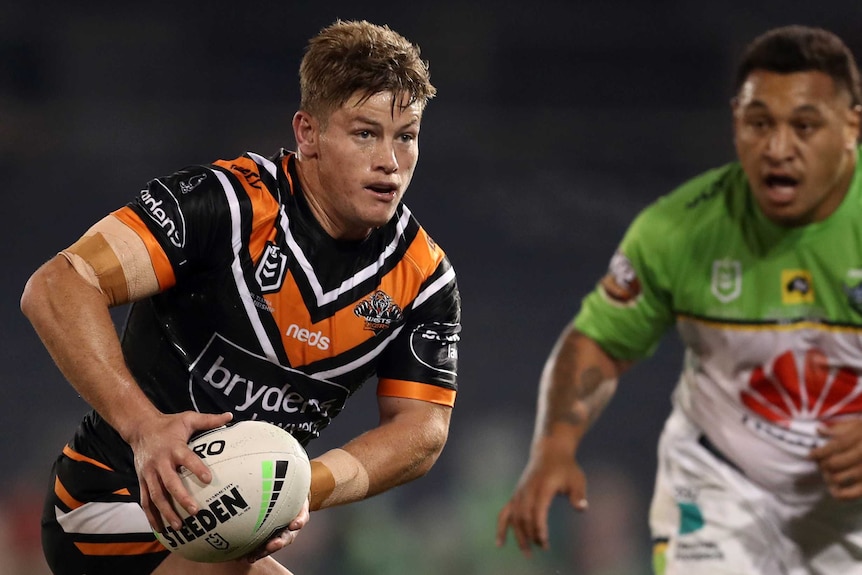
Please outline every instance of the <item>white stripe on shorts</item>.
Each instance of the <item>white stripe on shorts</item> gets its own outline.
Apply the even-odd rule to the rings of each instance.
[[[58,522],[66,533],[103,534],[152,533],[152,529],[142,508],[136,503],[108,502],[90,502],[69,512],[65,512],[55,506],[55,514]]]

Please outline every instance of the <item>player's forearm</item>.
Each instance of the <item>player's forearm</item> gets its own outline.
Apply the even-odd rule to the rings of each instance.
[[[625,368],[624,363],[613,360],[594,342],[570,327],[563,334],[549,357],[541,378],[536,425],[533,441],[533,450],[561,450],[567,453],[574,454],[583,437],[608,404],[614,394],[619,376]]]
[[[40,268],[28,281],[21,299],[21,309],[28,318],[61,372],[81,396],[127,439],[133,432],[131,424],[136,420],[156,411],[134,380],[125,365],[118,337],[103,295],[80,277],[64,257],[56,257]]]
[[[343,448],[330,451],[312,461],[312,477],[310,509],[314,510],[358,501],[421,477],[429,471],[441,453],[447,439],[450,407],[435,406],[423,417],[419,413],[401,414],[347,443]]]

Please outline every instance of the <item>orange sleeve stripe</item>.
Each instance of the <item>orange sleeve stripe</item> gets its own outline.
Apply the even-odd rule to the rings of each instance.
[[[452,389],[445,388],[434,385],[404,380],[386,379],[381,379],[378,384],[377,391],[377,396],[387,396],[421,400],[451,407],[454,406],[456,391]]]
[[[117,218],[132,229],[141,238],[145,245],[150,256],[151,261],[158,280],[160,289],[165,290],[176,284],[176,279],[173,268],[166,254],[139,216],[127,206],[113,212],[112,215]]]
[[[167,549],[157,540],[150,542],[110,543],[97,543],[75,542],[75,546],[85,555],[94,556],[129,556],[163,552]]]
[[[280,207],[278,203],[262,182],[259,176],[262,168],[250,158],[240,157],[233,160],[221,160],[214,162],[214,165],[220,166],[233,173],[242,186],[252,206],[252,231],[248,245],[249,253],[253,261],[258,261],[265,248],[268,241],[273,241],[276,235],[276,230],[272,223],[277,217]]]
[[[63,454],[73,460],[81,462],[86,462],[103,469],[110,471],[114,471],[113,469],[106,465],[96,460],[83,455],[75,451],[68,445],[66,445],[63,450]]]
[[[55,478],[54,491],[58,498],[71,509],[76,509],[84,505],[84,503],[72,497],[68,491],[58,478]]]
[[[128,488],[124,488],[111,492],[116,495],[131,496],[131,494]]]

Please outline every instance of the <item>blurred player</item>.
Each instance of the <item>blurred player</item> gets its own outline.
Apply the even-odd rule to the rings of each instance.
[[[659,464],[650,517],[654,546],[654,567],[656,574],[759,574],[862,573],[862,316],[862,180],[858,159],[862,96],[856,63],[843,41],[825,30],[794,26],[772,30],[757,38],[747,49],[738,70],[732,107],[737,162],[709,171],[652,204],[635,219],[610,263],[609,271],[589,296],[551,353],[541,378],[536,425],[529,460],[512,498],[498,514],[497,541],[502,546],[510,526],[522,551],[529,555],[532,545],[548,548],[547,511],[555,494],[565,495],[577,510],[587,508],[586,479],[574,456],[586,432],[613,396],[619,376],[634,362],[647,357],[674,323],[686,346],[685,362],[659,446]]]
[[[209,470],[186,445],[191,434],[242,419],[263,419],[288,429],[304,444],[316,437],[367,379],[378,378],[379,426],[312,460],[311,510],[357,501],[422,476],[433,466],[445,443],[456,392],[457,343],[460,330],[460,302],[454,271],[445,255],[402,202],[419,158],[418,139],[423,111],[435,92],[418,48],[390,29],[364,22],[337,22],[310,40],[300,68],[301,104],[292,121],[297,152],[282,151],[268,158],[249,152],[238,158],[192,167],[150,181],[134,201],[95,224],[75,243],[36,271],[25,288],[21,306],[62,372],[92,408],[57,462],[43,517],[43,546],[49,564],[56,575],[283,574],[289,571],[268,556],[291,542],[310,516],[306,507],[288,529],[247,560],[220,564],[194,564],[170,553],[156,541],[151,529],[182,528],[172,500],[193,514],[198,506],[181,485],[176,471],[183,465],[206,483]],[[109,307],[134,302],[120,343],[109,315]]]

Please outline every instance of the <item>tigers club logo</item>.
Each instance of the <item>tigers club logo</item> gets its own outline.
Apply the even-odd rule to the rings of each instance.
[[[365,319],[365,324],[364,329],[373,331],[376,335],[382,331],[389,328],[392,324],[403,320],[403,314],[401,309],[393,300],[390,296],[381,290],[378,290],[360,302],[353,310],[355,315]]]
[[[749,388],[741,391],[741,401],[752,411],[767,421],[781,427],[793,429],[793,422],[801,423],[795,431],[810,432],[811,424],[832,419],[839,416],[862,412],[862,390],[859,385],[859,377],[854,370],[846,368],[834,369],[829,367],[829,360],[823,352],[815,349],[807,351],[800,365],[799,358],[790,350],[777,357],[769,368],[759,367],[754,369],[749,381]]]

